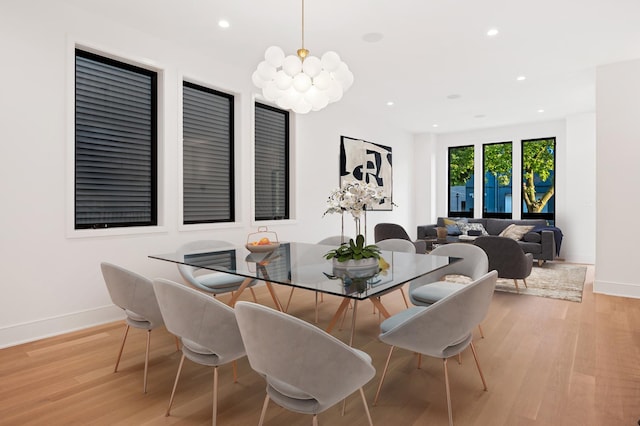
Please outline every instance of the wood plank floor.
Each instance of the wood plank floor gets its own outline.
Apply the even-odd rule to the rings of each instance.
[[[461,366],[452,360],[449,364],[454,420],[456,425],[636,425],[640,415],[640,300],[592,294],[593,270],[589,268],[583,302],[578,303],[496,292],[490,312],[483,325],[486,338],[476,337],[475,342],[489,389],[484,393],[470,352],[464,352]],[[113,369],[124,323],[118,322],[10,348],[0,350],[0,425],[203,425],[211,423],[212,370],[186,361],[171,416],[164,416],[180,356],[172,336],[163,329],[152,332],[148,393],[142,393],[145,332],[131,329],[119,371],[114,374]],[[369,408],[375,425],[446,425],[447,420],[442,361],[425,357],[421,369],[417,370],[416,355],[396,349],[378,406]],[[245,358],[238,363],[239,381],[233,384],[231,366],[221,366],[220,377],[218,425],[257,425],[264,396],[264,382],[250,368]],[[377,340],[378,316],[373,314],[371,304],[365,301],[359,305],[354,345],[371,354],[377,375],[364,389],[371,406],[389,348]],[[367,425],[359,395],[355,394],[347,400],[346,414],[342,418],[339,407],[333,407],[319,416],[320,425]],[[267,413],[266,425],[310,425],[311,417],[289,412],[271,403]],[[313,322],[314,293],[296,290],[290,313]],[[339,302],[338,298],[326,297],[320,305],[320,326],[326,327]],[[400,292],[384,296],[383,301],[392,313],[404,308]],[[350,320],[347,316],[344,328],[333,332],[338,338],[348,342]],[[264,287],[258,287],[259,302],[271,306],[272,302]],[[288,288],[277,288],[282,301],[286,301]]]

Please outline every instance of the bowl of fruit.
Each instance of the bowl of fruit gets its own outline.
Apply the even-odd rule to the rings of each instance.
[[[272,251],[278,248],[280,244],[275,233],[268,231],[266,227],[260,227],[257,233],[249,234],[246,245],[247,250],[253,253],[263,253]]]

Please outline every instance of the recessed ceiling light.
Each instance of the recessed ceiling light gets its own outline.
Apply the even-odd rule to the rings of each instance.
[[[439,125],[437,124],[433,124],[432,127],[435,128],[439,127]]]
[[[483,114],[478,114],[474,115],[474,118],[483,118],[486,116]]]
[[[362,37],[363,41],[371,43],[374,43],[378,42],[382,40],[384,36],[380,33],[372,32],[374,33],[368,33],[363,35]]]
[[[499,32],[496,28],[492,28],[487,31],[487,36],[491,37],[496,36]]]
[[[389,106],[393,106],[394,104],[394,102],[393,101],[390,101],[386,102],[386,105]]]
[[[543,109],[538,109],[537,112],[539,113],[543,113],[546,111]]]
[[[230,25],[229,21],[222,19],[220,20],[219,20],[218,24],[220,28],[225,28],[225,29],[230,27]]]
[[[519,76],[515,79],[518,81],[522,81],[526,80],[526,76],[522,75]]]
[[[457,99],[461,97],[461,95],[457,94],[451,94],[447,96],[447,100],[448,99],[452,100]]]

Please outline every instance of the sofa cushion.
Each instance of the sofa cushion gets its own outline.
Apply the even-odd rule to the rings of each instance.
[[[476,230],[480,231],[483,235],[488,235],[487,231],[481,223],[458,223],[458,226],[463,235],[468,235],[468,231],[471,230]]]
[[[499,235],[499,236],[513,239],[517,241],[521,240],[524,236],[527,233],[535,227],[532,225],[521,225],[511,224],[505,228]]]
[[[524,235],[523,239],[525,242],[536,243],[540,243],[542,238],[541,234],[537,232],[528,232],[528,233]]]
[[[447,233],[448,235],[453,236],[458,236],[462,234],[458,225],[454,223],[455,224],[448,224],[446,225]]]
[[[543,219],[505,219],[487,218],[486,221],[485,228],[490,235],[498,235],[506,228],[511,224],[522,225],[531,225],[536,226],[545,224],[547,222]]]
[[[529,253],[536,254],[542,253],[542,245],[539,243],[535,243],[522,241],[518,241],[518,245],[522,248],[525,253]]]

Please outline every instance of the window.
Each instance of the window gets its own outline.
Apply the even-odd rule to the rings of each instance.
[[[234,123],[233,107],[235,102],[233,96],[187,82],[183,82],[183,224],[226,222],[235,221],[234,186],[234,151],[233,147],[234,137],[233,129]]]
[[[448,184],[449,189],[448,212],[448,217],[473,217],[474,195],[474,146],[465,146],[461,147],[450,147],[448,153],[448,163],[449,167]]]
[[[522,140],[522,180],[523,184],[522,197],[522,218],[545,218],[550,225],[555,224],[555,137],[542,139]]]
[[[512,218],[512,142],[502,142],[483,145],[483,217],[490,218]]]
[[[255,107],[255,220],[281,220],[290,218],[289,205],[289,112],[262,104],[256,102]]]
[[[75,229],[138,226],[151,226],[157,224],[157,160],[156,156],[157,140],[157,74],[151,71],[76,49],[75,60],[75,210],[74,215]]]

